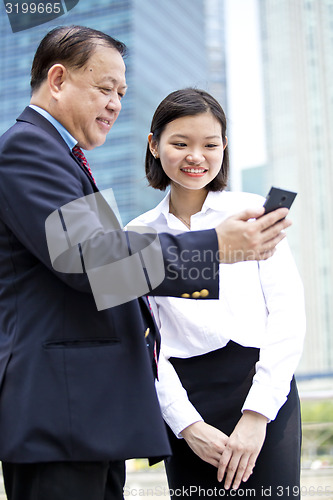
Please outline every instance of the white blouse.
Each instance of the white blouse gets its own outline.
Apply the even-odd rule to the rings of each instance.
[[[305,313],[303,287],[286,239],[278,245],[274,256],[264,261],[253,261],[219,265],[220,281],[220,299],[207,300],[166,297],[152,297],[151,302],[162,337],[159,367],[159,380],[156,385],[163,417],[177,437],[183,429],[202,418],[190,402],[174,368],[168,360],[169,357],[186,358],[203,354],[223,347],[231,340],[243,346],[260,348],[260,355],[252,385],[242,409],[252,410],[264,415],[270,420],[274,420],[279,410],[286,400],[290,387],[290,383],[301,355],[305,330]],[[191,230],[211,229],[228,216],[246,209],[262,206],[264,199],[257,194],[224,192],[209,192],[201,211],[191,216]],[[128,227],[138,224],[150,226],[160,232],[178,233],[188,231],[187,227],[169,211],[169,192],[159,205],[131,222]],[[192,274],[194,278],[196,271],[195,255],[186,254],[181,258],[193,260]],[[206,259],[212,259],[208,249]],[[207,281],[211,278],[207,273]]]

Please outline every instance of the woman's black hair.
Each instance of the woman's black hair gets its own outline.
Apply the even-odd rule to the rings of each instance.
[[[187,88],[182,90],[178,90],[171,93],[159,104],[153,116],[150,130],[153,135],[152,140],[158,144],[162,133],[167,124],[181,117],[188,116],[192,116],[210,111],[213,115],[221,124],[223,145],[226,145],[226,119],[224,111],[218,102],[209,94],[203,90],[192,88]],[[170,183],[170,179],[165,173],[158,158],[153,157],[148,143],[146,152],[145,167],[146,176],[150,185],[154,188],[164,191]],[[222,191],[227,185],[229,170],[229,163],[228,146],[225,146],[221,169],[217,175],[205,188],[209,191]]]

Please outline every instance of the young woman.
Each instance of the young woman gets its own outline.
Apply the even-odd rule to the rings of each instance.
[[[229,488],[238,489],[237,496],[247,496],[279,498],[300,498],[300,452],[301,432],[299,400],[293,375],[301,355],[305,326],[303,294],[302,285],[287,243],[284,239],[272,257],[263,262],[251,261],[220,266],[220,298],[211,301],[204,288],[191,297],[184,291],[183,298],[157,297],[151,300],[162,338],[157,390],[163,415],[168,427],[173,455],[166,463],[169,488],[179,497],[227,496]],[[214,227],[217,221],[250,206],[262,206],[264,199],[254,194],[227,192],[228,158],[225,114],[217,101],[203,90],[186,89],[173,92],[160,103],[153,117],[146,155],[146,176],[152,188],[164,190],[170,185],[170,191],[159,205],[132,222],[152,226],[159,232],[166,231],[176,233]],[[198,272],[195,253],[184,253],[181,258],[192,260],[192,277]],[[175,276],[183,270],[179,261],[174,270]],[[212,256],[207,252],[207,262]]]

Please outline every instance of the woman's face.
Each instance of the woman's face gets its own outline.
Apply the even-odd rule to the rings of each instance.
[[[162,167],[165,173],[170,179],[172,184],[188,189],[195,190],[202,189],[215,178],[221,168],[225,145],[223,145],[221,124],[210,111],[196,115],[181,117],[167,124],[167,125],[162,133],[158,144],[154,143],[151,135],[149,138],[150,147],[153,154],[157,153],[160,159]]]

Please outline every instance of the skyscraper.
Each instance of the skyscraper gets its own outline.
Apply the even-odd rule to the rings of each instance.
[[[299,192],[291,214],[294,224],[290,231],[290,238],[305,286],[308,324],[304,355],[300,367],[300,372],[315,373],[333,372],[333,270],[332,262],[333,248],[333,207],[332,202],[333,178],[333,0],[259,0],[262,31],[263,59],[268,157],[268,175],[275,185],[292,189]]]
[[[207,55],[207,64],[208,90],[219,102],[227,114],[227,81],[226,58],[226,23],[225,0],[205,0],[205,39]]]
[[[106,142],[102,147],[87,153],[87,157],[93,168],[94,175],[100,188],[113,187],[117,203],[124,223],[133,217],[150,208],[164,195],[146,187],[144,176],[144,161],[146,140],[153,112],[160,101],[171,91],[188,86],[207,87],[208,82],[204,36],[205,32],[205,11],[204,0],[103,0],[81,0],[70,12],[51,22],[19,32],[12,33],[3,4],[0,5],[0,21],[1,43],[0,62],[2,70],[0,77],[0,93],[1,133],[13,123],[18,115],[29,102],[29,73],[33,55],[40,39],[53,27],[58,25],[81,24],[106,32],[126,43],[129,55],[125,58],[127,69],[128,92],[123,102],[123,109]]]

